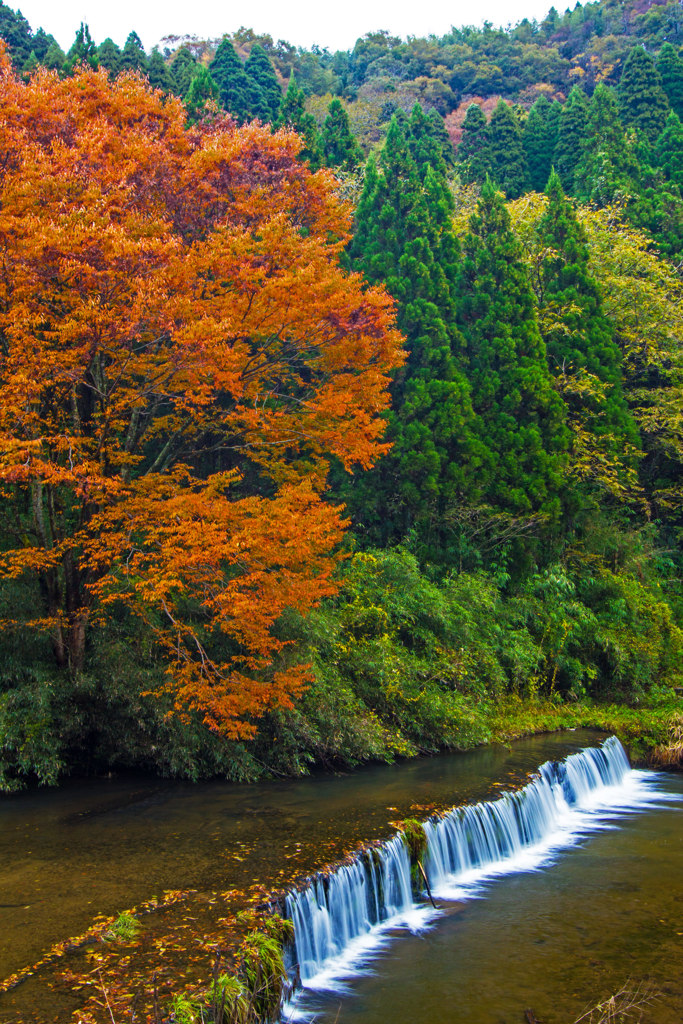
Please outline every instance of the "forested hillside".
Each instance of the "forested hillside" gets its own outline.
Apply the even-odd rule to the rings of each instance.
[[[0,2],[0,36],[4,39],[0,179],[0,559],[0,786],[10,789],[29,777],[51,782],[67,771],[137,766],[192,777],[221,773],[235,779],[462,746],[551,724],[615,721],[656,743],[681,683],[683,482],[683,9],[680,4],[605,0],[506,30],[465,28],[422,40],[368,34],[349,52],[308,51],[243,29],[219,40],[166,39],[148,55],[133,31],[122,48],[81,26],[69,51]]]

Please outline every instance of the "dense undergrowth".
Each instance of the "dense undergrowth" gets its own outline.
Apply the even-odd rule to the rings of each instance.
[[[251,781],[269,774],[302,774],[315,765],[345,769],[370,760],[387,761],[445,749],[462,749],[542,731],[591,726],[618,733],[638,758],[666,742],[668,723],[680,707],[682,632],[677,622],[675,584],[668,585],[646,533],[619,533],[597,526],[590,537],[544,569],[515,580],[500,566],[439,575],[421,569],[415,556],[404,548],[358,552],[342,563],[342,590],[306,618],[290,614],[280,622],[281,634],[291,642],[283,657],[309,660],[313,679],[299,702],[266,715],[252,743],[227,742],[210,732],[197,717],[169,715],[170,706],[143,692],[153,689],[163,670],[141,635],[131,635],[129,622],[98,637],[85,670],[77,675],[57,674],[50,664],[50,652],[26,635],[5,640],[1,649],[3,690],[0,701],[1,786],[7,791],[31,779],[54,784],[63,774],[137,768],[193,779],[221,775],[236,781]]]

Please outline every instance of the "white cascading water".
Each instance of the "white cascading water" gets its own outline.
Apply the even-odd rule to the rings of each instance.
[[[632,773],[625,753],[617,737],[609,737],[600,748],[588,748],[560,762],[545,762],[529,784],[496,800],[458,808],[424,823],[428,849],[423,864],[433,891],[447,898],[454,895],[459,883],[466,883],[518,861],[523,870],[523,855],[554,845],[565,845],[584,826],[572,816],[611,788],[622,786]],[[361,960],[385,929],[399,924],[424,925],[431,913],[413,902],[409,854],[399,834],[387,842],[360,853],[351,861],[313,877],[307,885],[287,895],[286,910],[295,927],[295,967],[305,987],[328,987],[328,982],[349,972],[355,948]],[[615,789],[615,805],[620,802]]]
[[[301,891],[289,895],[287,899],[287,913],[294,925],[297,964],[301,980],[305,982],[320,974],[327,962],[343,953],[353,941],[384,922],[395,919],[413,907],[409,856],[401,837],[395,835],[391,840],[374,849],[361,852],[353,862],[343,865],[326,875],[319,874]]]
[[[526,850],[552,837],[560,822],[571,808],[584,806],[593,794],[606,787],[619,786],[630,772],[630,764],[617,737],[611,737],[599,748],[591,748],[569,756],[564,762],[547,762],[541,766],[536,777],[521,790],[504,794],[498,800],[455,809],[443,817],[425,823],[428,846],[425,868],[432,888],[438,891],[447,883],[464,876],[471,876],[473,871],[517,857]]]

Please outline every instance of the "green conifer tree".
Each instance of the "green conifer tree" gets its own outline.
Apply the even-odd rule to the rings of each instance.
[[[192,123],[200,120],[204,113],[207,103],[213,101],[218,102],[219,96],[219,90],[208,69],[200,63],[192,80],[184,101],[188,114],[188,118]]]
[[[121,52],[121,62],[122,70],[129,71],[139,71],[144,74],[147,74],[148,62],[146,54],[140,38],[136,32],[132,31],[128,36]]]
[[[556,33],[560,23],[560,17],[554,5],[549,11],[545,18],[541,23],[541,30],[545,39],[548,39]]]
[[[66,60],[66,56],[57,42],[53,41],[50,45],[43,59],[43,65],[50,70],[62,71]]]
[[[683,59],[671,43],[667,42],[662,47],[657,57],[656,66],[661,78],[663,88],[668,98],[672,110],[677,114],[679,118],[683,120]]]
[[[251,117],[257,117],[265,123],[274,123],[277,118],[282,97],[282,90],[273,66],[262,46],[255,42],[243,67],[251,84]]]
[[[298,88],[293,72],[289,81],[288,88],[282,99],[277,120],[275,124],[276,128],[287,127],[298,133],[302,140],[303,147],[299,155],[299,159],[307,161],[313,170],[319,168],[322,161],[321,142],[315,118],[305,110],[305,95],[302,89]]]
[[[447,542],[441,525],[444,511],[462,495],[470,470],[471,411],[467,381],[456,365],[462,343],[455,326],[455,296],[459,251],[451,226],[452,210],[444,206],[444,191],[437,172],[427,165],[422,182],[399,122],[393,118],[378,165],[372,157],[368,163],[365,185],[356,216],[356,229],[351,252],[354,265],[372,282],[382,281],[398,303],[398,322],[407,339],[407,363],[394,380],[387,435],[394,445],[391,452],[374,471],[356,480],[350,495],[351,507],[362,512],[362,521],[371,539],[384,543],[403,539],[413,530],[430,558],[447,559]]]
[[[438,174],[427,166],[423,182],[398,119],[392,118],[378,166],[373,159],[368,162],[367,177],[356,215],[354,238],[351,251],[354,264],[372,282],[383,281],[400,306],[399,321],[405,327],[407,317],[419,328],[418,317],[408,309],[417,284],[412,274],[404,272],[413,251],[428,246],[431,301],[438,306],[445,324],[452,324],[455,309],[453,292],[457,279],[459,248],[452,230],[452,196],[441,188]],[[452,370],[450,341],[444,341],[439,347],[430,342],[427,357],[420,346],[410,346],[409,361],[410,366],[431,366],[447,377]]]
[[[30,24],[19,11],[15,12],[8,6],[0,2],[0,36],[7,44],[11,58],[15,68],[21,68],[28,59],[33,48],[33,42]]]
[[[22,67],[22,74],[25,79],[29,79],[39,65],[38,59],[34,51],[32,50]]]
[[[455,154],[451,138],[446,127],[443,116],[435,109],[431,109],[428,116],[431,123],[434,137],[440,143],[443,158],[448,168],[452,168],[455,163]]]
[[[336,98],[330,102],[327,115],[321,131],[321,143],[324,162],[326,166],[339,168],[346,171],[351,171],[362,162],[362,152],[358,143],[350,129],[348,115],[340,100]]]
[[[148,59],[147,75],[150,85],[167,93],[173,91],[173,83],[170,71],[166,64],[163,57],[156,46]]]
[[[471,104],[467,109],[463,125],[461,138],[457,151],[457,159],[461,166],[463,181],[467,183],[483,183],[491,169],[488,127],[485,115],[478,104]]]
[[[50,46],[56,41],[52,35],[47,33],[40,27],[33,37],[32,42],[32,49],[40,63],[44,65],[44,59]]]
[[[532,106],[528,116],[523,135],[523,143],[528,172],[528,182],[531,189],[538,192],[543,191],[550,175],[554,150],[556,142],[551,131],[552,125],[550,119],[551,104],[545,96],[541,95]]]
[[[595,394],[586,399],[580,397],[580,390],[575,393],[574,402],[588,402],[589,408],[583,413],[583,421],[593,434],[611,434],[613,452],[618,453],[628,443],[637,442],[637,432],[623,395],[621,381],[621,354],[615,341],[613,328],[603,309],[599,289],[589,270],[589,255],[584,232],[576,217],[573,207],[565,196],[558,174],[552,173],[546,191],[548,201],[547,208],[539,223],[538,234],[545,255],[540,271],[543,312],[541,319],[550,370],[554,377],[572,377],[581,371],[586,371],[606,387],[591,412],[590,403],[596,403]]]
[[[602,207],[611,204],[616,198],[635,194],[638,188],[637,181],[639,170],[637,161],[632,151],[620,121],[618,103],[615,91],[600,82],[596,87],[588,107],[587,129],[580,159],[575,172],[575,195],[583,201],[588,201]]]
[[[415,163],[420,180],[423,185],[429,220],[433,228],[430,243],[433,254],[438,264],[443,267],[456,268],[460,261],[460,250],[451,227],[454,213],[454,199],[447,180],[448,168],[439,138],[433,131],[431,118],[425,114],[419,104],[415,104],[409,118],[405,124],[404,132],[409,152]],[[453,272],[450,289],[456,278]]]
[[[181,99],[186,96],[197,69],[197,61],[188,48],[183,46],[175,54],[171,63],[170,69],[173,85],[173,90]]]
[[[588,99],[582,89],[574,85],[562,109],[559,121],[558,136],[553,162],[565,191],[573,195],[578,183],[574,179],[581,159],[586,138],[588,114]]]
[[[431,166],[438,174],[445,176],[447,172],[447,165],[443,153],[443,144],[440,135],[435,131],[433,119],[425,114],[420,104],[415,103],[404,129],[410,152],[416,163],[420,177],[424,179],[427,167]]]
[[[465,341],[465,358],[479,445],[473,498],[513,513],[558,515],[562,482],[563,454],[567,444],[563,403],[554,390],[521,249],[515,237],[503,198],[488,179],[463,244],[463,261],[459,284],[458,323]]]
[[[666,177],[664,170],[643,162],[640,169],[640,186],[639,195],[628,205],[628,216],[631,223],[651,236],[662,254],[671,262],[678,265],[683,259],[683,201],[680,188]]]
[[[550,106],[547,119],[548,127],[548,147],[554,159],[556,149],[559,136],[559,128],[563,105],[557,100],[553,100]]]
[[[683,126],[677,114],[672,110],[667,119],[664,130],[658,139],[655,148],[656,163],[668,180],[678,187],[683,196]]]
[[[75,66],[80,63],[85,63],[96,69],[98,65],[97,47],[91,37],[89,27],[82,21],[74,41],[67,55],[67,59],[65,65],[65,72],[71,75]]]
[[[98,47],[97,52],[99,65],[103,67],[108,71],[110,78],[115,78],[123,68],[122,59],[122,53],[120,47],[114,43],[111,38],[106,38]]]
[[[209,72],[219,91],[220,102],[224,108],[232,114],[238,121],[243,122],[249,119],[253,100],[254,99],[252,85],[245,71],[241,61],[229,39],[225,37],[219,45],[213,60],[209,66]]]
[[[488,128],[488,149],[491,165],[491,176],[504,191],[507,197],[511,199],[519,197],[525,189],[528,177],[520,127],[516,117],[509,105],[501,99],[494,110]]]
[[[651,56],[640,46],[635,46],[630,51],[623,68],[618,88],[619,103],[622,122],[627,127],[633,127],[644,136],[648,143],[654,144],[663,130],[669,110],[669,102],[662,85],[662,79]]]

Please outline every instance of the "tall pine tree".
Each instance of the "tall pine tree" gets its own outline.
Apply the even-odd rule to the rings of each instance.
[[[298,158],[307,161],[313,170],[319,168],[322,161],[321,142],[315,118],[305,110],[305,94],[297,85],[294,73],[291,73],[288,88],[282,99],[277,120],[275,124],[276,128],[287,127],[298,133],[302,140],[303,146]]]
[[[529,187],[535,191],[543,191],[550,175],[554,150],[556,143],[556,129],[550,118],[551,104],[545,96],[541,95],[532,106],[527,119],[523,135],[523,144],[527,166]]]
[[[172,91],[173,87],[173,83],[170,71],[157,47],[155,47],[152,52],[148,61],[147,74],[150,85],[154,88],[158,88],[167,93]]]
[[[565,195],[558,175],[554,173],[550,178],[546,192],[549,204],[537,228],[542,251],[546,254],[540,269],[540,291],[543,307],[541,320],[550,369],[554,376],[571,375],[584,370],[595,377],[606,386],[601,403],[590,423],[590,429],[597,433],[611,433],[618,445],[637,439],[635,429],[624,399],[621,384],[621,354],[615,341],[612,325],[604,313],[599,289],[589,270],[589,255],[585,234],[577,219],[572,205]]]
[[[8,6],[0,1],[0,36],[7,44],[15,68],[21,68],[30,57],[33,47],[32,31],[29,23],[20,11],[15,12]]]
[[[52,35],[47,33],[40,27],[31,40],[32,50],[41,64],[44,64],[44,59],[49,49],[56,41]]]
[[[658,166],[668,180],[678,187],[683,197],[683,126],[677,114],[672,110],[667,119],[664,130],[658,139],[655,148],[655,158]]]
[[[178,49],[175,54],[171,63],[170,69],[173,86],[173,90],[180,98],[184,98],[187,94],[192,80],[197,70],[197,62],[195,58],[188,48],[184,46]]]
[[[99,65],[108,71],[110,78],[115,78],[123,68],[121,48],[110,38],[106,38],[97,49],[98,61]]]
[[[491,166],[491,175],[509,199],[518,198],[525,189],[528,177],[520,127],[513,111],[507,103],[501,99],[494,110],[488,128],[488,150]]]
[[[512,230],[503,198],[490,180],[486,182],[463,245],[463,261],[459,285],[458,324],[465,340],[465,359],[479,444],[478,465],[470,498],[516,514],[543,513],[553,517],[559,513],[559,496],[562,485],[563,453],[567,443],[563,404],[553,387],[547,363],[545,346],[537,322],[534,301],[520,247]]]
[[[393,383],[387,437],[394,444],[390,453],[373,472],[356,481],[349,504],[362,514],[362,522],[373,540],[383,542],[401,540],[414,530],[424,553],[434,559],[447,559],[447,541],[443,529],[443,516],[448,507],[460,500],[471,472],[471,411],[468,385],[458,363],[462,342],[454,325],[459,249],[451,228],[452,208],[446,200],[440,173],[425,163],[422,178],[397,119],[392,120],[378,166],[372,157],[368,164],[364,190],[357,210],[355,235],[351,251],[354,266],[372,282],[382,281],[397,301],[398,322],[407,339],[407,362]]]
[[[98,64],[97,48],[90,34],[89,26],[82,21],[74,41],[67,55],[67,60],[65,66],[65,70],[68,74],[72,73],[75,66],[81,63],[85,63],[96,69]]]
[[[588,99],[581,88],[574,85],[562,109],[559,121],[558,136],[553,163],[567,194],[574,194],[577,183],[574,178],[581,159],[586,136],[588,116]]]
[[[451,138],[446,127],[443,116],[435,109],[431,109],[428,116],[432,124],[433,136],[440,144],[443,158],[448,168],[452,168],[455,163],[455,155]]]
[[[217,102],[219,97],[219,90],[206,66],[198,65],[196,73],[192,80],[184,101],[188,112],[189,120],[193,122],[200,120],[204,114],[207,103]]]
[[[253,98],[250,80],[247,76],[241,61],[229,39],[225,37],[217,48],[214,58],[209,66],[209,72],[219,91],[220,104],[240,122],[249,120]]]
[[[461,139],[457,151],[457,159],[461,166],[462,179],[466,183],[483,183],[491,170],[488,125],[485,115],[478,104],[473,103],[468,107],[463,124]]]
[[[588,247],[584,230],[578,222],[573,207],[564,194],[559,176],[552,174],[546,191],[547,207],[537,226],[538,249],[543,255],[538,271],[536,284],[541,328],[546,343],[549,366],[566,407],[571,440],[566,486],[564,496],[566,510],[574,517],[595,507],[595,491],[604,497],[605,491],[621,500],[633,497],[638,488],[636,475],[639,441],[637,428],[628,408],[622,389],[621,354],[615,339],[612,323],[604,313],[600,291],[590,271]]]
[[[683,119],[683,60],[672,44],[668,42],[662,46],[657,58],[656,66],[661,78],[663,88],[668,98],[672,110],[677,114],[679,118]]]
[[[581,156],[575,175],[575,193],[578,198],[602,207],[610,205],[616,198],[636,194],[639,168],[626,137],[619,116],[618,102],[614,90],[600,82],[596,87],[588,108],[587,129]]]
[[[442,140],[435,130],[434,122],[430,116],[426,115],[419,103],[415,103],[405,128],[406,138],[411,154],[416,163],[420,175],[423,179],[428,165],[439,174],[445,176],[447,172],[447,165],[444,157]]]
[[[50,44],[42,62],[45,67],[52,70],[62,71],[66,60],[66,56],[55,40]]]
[[[650,144],[654,144],[662,131],[669,111],[669,102],[662,85],[662,79],[651,56],[640,45],[632,48],[625,62],[619,83],[618,90],[621,117],[625,126],[635,128]]]
[[[274,123],[277,118],[282,98],[282,90],[273,66],[262,46],[255,42],[244,66],[244,70],[251,84],[251,116],[266,122]]]
[[[348,114],[340,100],[336,98],[330,102],[327,115],[321,131],[321,143],[323,158],[326,166],[350,171],[357,167],[362,161],[362,152],[358,143],[350,130]]]
[[[559,136],[559,130],[560,122],[563,106],[557,99],[552,101],[548,115],[548,146],[549,150],[552,154],[552,160],[554,160]],[[553,165],[551,161],[551,169]]]
[[[129,33],[121,53],[121,65],[123,70],[130,71],[140,71],[143,73],[147,73],[148,62],[147,57],[141,42],[140,38],[136,32],[133,31]]]

